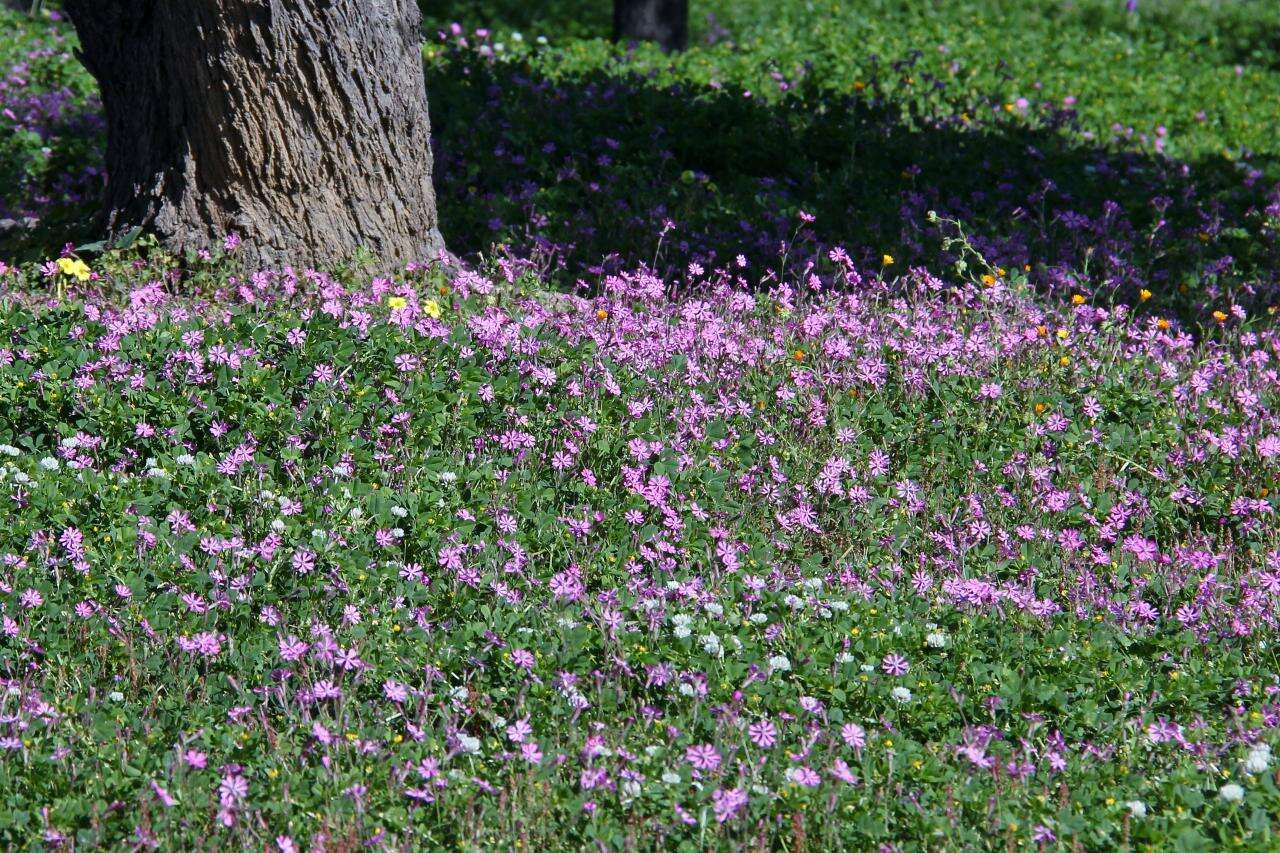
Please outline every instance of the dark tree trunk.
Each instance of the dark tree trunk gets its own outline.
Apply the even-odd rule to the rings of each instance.
[[[682,50],[687,46],[688,34],[688,0],[614,0],[614,39],[621,41],[644,40],[657,42],[666,50]]]
[[[82,61],[100,84],[108,123],[107,170],[104,229],[111,239],[142,225],[172,249],[205,248],[235,231],[253,260],[264,265],[323,265],[344,259],[360,246],[373,251],[388,268],[412,260],[429,260],[444,248],[437,224],[417,0],[65,0],[64,7],[80,35]]]

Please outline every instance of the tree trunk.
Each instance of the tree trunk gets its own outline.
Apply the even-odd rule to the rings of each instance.
[[[321,266],[345,259],[360,246],[374,252],[388,269],[412,260],[428,260],[444,249],[437,222],[417,0],[65,0],[64,7],[80,35],[82,61],[100,84],[108,125],[104,230],[112,240],[141,225],[174,250],[205,248],[238,233],[251,260],[264,266]]]
[[[643,40],[656,41],[666,50],[682,50],[687,46],[688,32],[688,0],[614,0],[614,39],[620,41]]]

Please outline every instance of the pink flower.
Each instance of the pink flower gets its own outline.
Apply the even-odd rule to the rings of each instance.
[[[762,749],[771,749],[777,742],[777,728],[770,720],[762,720],[752,724],[748,728],[748,736],[755,745]]]
[[[742,789],[718,789],[712,793],[713,808],[718,823],[724,823],[734,817],[748,802],[748,797],[746,791]]]
[[[891,676],[901,676],[906,674],[910,668],[909,663],[906,658],[896,653],[890,653],[883,658],[882,667],[885,673]]]
[[[861,749],[865,747],[867,742],[866,733],[862,726],[855,723],[848,723],[841,727],[841,736],[846,745],[855,749]]]
[[[715,748],[709,744],[699,744],[687,748],[685,755],[687,762],[698,770],[713,771],[721,764],[721,757]]]

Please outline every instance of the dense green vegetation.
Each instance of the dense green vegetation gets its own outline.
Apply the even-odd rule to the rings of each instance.
[[[1280,252],[1279,9],[1265,2],[1105,2],[827,3],[694,0],[696,45],[681,57],[609,45],[605,2],[424,4],[442,224],[467,265],[413,267],[390,279],[363,272],[244,269],[234,235],[209,256],[171,257],[146,236],[123,251],[92,244],[100,111],[64,24],[0,11],[0,218],[18,219],[0,238],[0,839],[6,847],[336,849],[1275,849],[1280,842],[1280,660],[1280,336],[1275,329]]]

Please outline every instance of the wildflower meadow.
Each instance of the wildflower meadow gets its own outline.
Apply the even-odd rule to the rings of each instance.
[[[0,843],[11,849],[384,849],[1273,850],[1280,846],[1280,658],[1280,324],[1280,14],[1267,3],[964,2],[933,4],[695,1],[687,52],[609,43],[602,6],[426,3],[423,48],[445,252],[386,274],[362,256],[330,269],[250,266],[238,232],[199,252],[173,253],[145,232],[115,248],[91,241],[90,214],[102,187],[103,107],[60,12],[0,13],[0,385]]]

